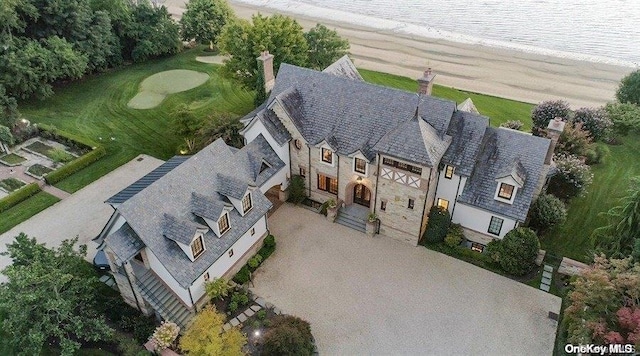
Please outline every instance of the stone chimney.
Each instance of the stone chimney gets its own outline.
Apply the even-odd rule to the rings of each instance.
[[[417,80],[417,81],[419,85],[418,93],[421,95],[431,95],[433,83],[434,79],[436,75],[432,73],[431,67],[430,69],[429,67],[424,73],[422,77],[418,79]]]
[[[555,148],[559,140],[560,136],[564,129],[566,123],[559,117],[554,118],[556,119],[550,121],[547,128],[547,136],[551,139],[551,143],[545,160],[545,164],[549,165],[551,162]]]
[[[263,79],[264,77],[265,92],[268,93],[271,91],[275,83],[275,78],[273,68],[273,60],[274,56],[267,51],[263,51],[257,59],[258,63],[258,72],[262,71]]]

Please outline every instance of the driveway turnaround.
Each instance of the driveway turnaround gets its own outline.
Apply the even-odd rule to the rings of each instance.
[[[287,313],[309,320],[321,354],[338,355],[552,355],[557,323],[547,317],[550,311],[559,313],[561,304],[560,298],[442,254],[383,237],[371,237],[340,225],[328,222],[323,216],[286,203],[269,218],[269,227],[277,242],[276,252],[258,269],[254,278],[254,292]]]
[[[87,260],[93,260],[96,245],[90,240],[99,234],[113,212],[112,208],[104,201],[162,164],[164,162],[148,155],[141,155],[113,171],[54,205],[36,215],[0,236],[0,252],[6,251],[6,244],[11,243],[21,231],[32,237],[36,237],[39,242],[43,242],[50,246],[58,246],[63,240],[79,236],[79,244],[88,244]],[[11,262],[10,257],[0,255],[0,271]],[[0,282],[7,279],[0,273]]]

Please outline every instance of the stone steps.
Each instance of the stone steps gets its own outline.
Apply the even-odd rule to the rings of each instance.
[[[343,209],[339,209],[335,222],[361,232],[366,232],[366,220],[359,216],[355,216],[345,213]]]

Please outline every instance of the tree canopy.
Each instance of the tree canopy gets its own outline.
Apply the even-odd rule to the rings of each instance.
[[[616,97],[620,103],[631,103],[636,105],[640,105],[640,69],[631,73],[622,79],[619,85],[619,87],[616,93]]]
[[[347,54],[350,46],[348,40],[341,38],[335,30],[331,30],[322,24],[318,24],[304,35],[309,48],[308,53],[309,63],[308,61],[308,66],[317,70],[322,70],[330,65],[338,59]]]
[[[234,19],[234,12],[225,0],[192,0],[187,3],[185,11],[180,21],[182,28],[182,39],[186,41],[194,39],[200,43],[208,44],[212,50],[225,25]]]
[[[81,347],[80,342],[99,341],[109,341],[112,332],[102,316],[98,316],[94,290],[100,282],[90,271],[91,267],[84,259],[87,247],[83,245],[76,248],[77,238],[64,241],[57,249],[50,249],[21,233],[13,243],[9,244],[7,253],[14,262],[3,270],[9,281],[0,285],[0,313],[4,318],[1,325],[3,334],[11,336],[2,341],[19,354],[26,355],[40,355],[45,344],[52,341],[57,343],[63,355],[72,355]]]

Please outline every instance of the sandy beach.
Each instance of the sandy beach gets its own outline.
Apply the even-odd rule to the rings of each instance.
[[[350,51],[357,67],[417,78],[429,66],[437,73],[436,84],[528,102],[535,103],[545,100],[567,100],[573,107],[598,106],[612,100],[619,81],[623,76],[631,72],[633,68],[547,56],[512,50],[465,44],[437,39],[410,37],[384,30],[379,30],[291,13],[285,13],[297,19],[306,30],[319,22],[336,30],[351,43]],[[273,10],[257,6],[247,6],[241,3],[229,1],[239,18],[249,19],[254,13],[272,14]],[[168,0],[164,3],[172,14],[179,18],[187,0]]]

